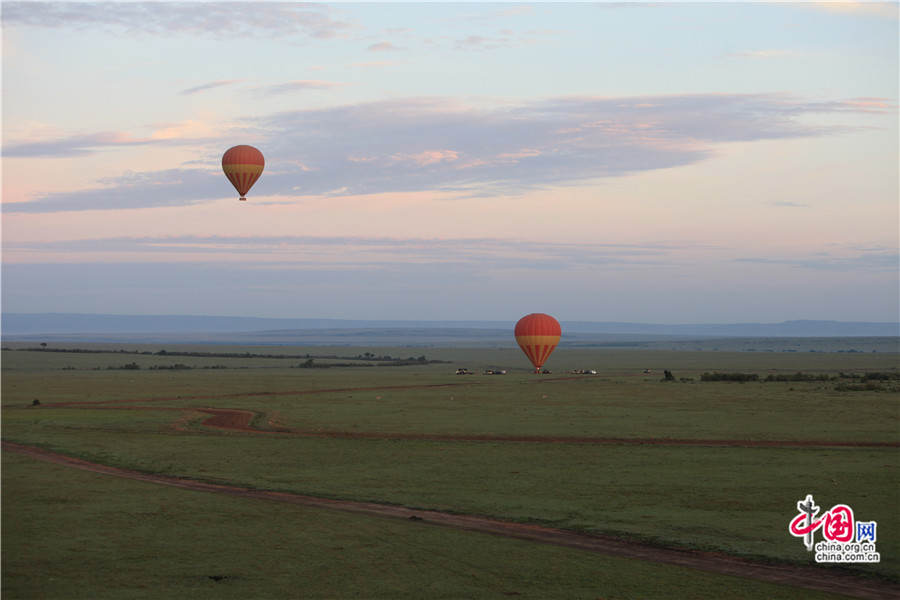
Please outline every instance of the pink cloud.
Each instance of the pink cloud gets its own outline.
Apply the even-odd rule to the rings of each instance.
[[[394,154],[391,158],[399,162],[405,161],[414,163],[420,166],[424,166],[444,162],[450,162],[458,160],[459,156],[458,152],[450,150],[432,150],[422,152],[415,154]]]
[[[535,149],[523,149],[516,152],[511,153],[499,154],[498,156],[501,158],[511,158],[515,159],[517,158],[534,157],[542,155],[544,153],[542,151]]]
[[[391,42],[383,41],[370,45],[366,50],[379,52],[384,51],[397,51],[402,49],[392,44]]]

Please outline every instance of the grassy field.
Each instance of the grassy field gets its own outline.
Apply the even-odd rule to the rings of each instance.
[[[487,516],[793,564],[814,565],[812,555],[787,531],[798,501],[811,493],[824,511],[838,503],[850,504],[858,520],[877,521],[880,563],[852,566],[851,571],[896,581],[900,576],[900,450],[873,444],[900,442],[900,385],[896,379],[860,386],[861,374],[899,372],[897,353],[667,351],[560,348],[551,360],[554,376],[533,376],[518,350],[441,348],[283,348],[93,345],[94,352],[3,351],[2,439],[38,446],[114,466],[257,488]],[[169,489],[69,469],[3,453],[3,595],[12,598],[137,598],[166,597],[489,598],[516,595],[535,598],[670,597],[819,598],[823,594],[514,540],[373,518]],[[232,433],[203,427],[202,406],[256,411],[262,429],[367,434],[365,438]],[[778,375],[801,373],[822,378],[808,381],[700,381],[709,372]],[[737,445],[597,444],[591,438],[744,441]],[[459,368],[508,370],[508,375],[455,375]],[[383,366],[398,358],[419,360],[412,366]],[[297,368],[312,359],[314,365],[355,364],[351,367]],[[582,439],[565,443],[539,441],[557,436]],[[597,375],[568,375],[568,370],[596,369]],[[821,443],[810,447],[777,445],[797,441]]]

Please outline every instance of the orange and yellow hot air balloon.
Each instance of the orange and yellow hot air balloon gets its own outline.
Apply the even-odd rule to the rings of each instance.
[[[539,313],[534,313],[521,318],[515,326],[515,339],[520,347],[535,367],[535,373],[540,373],[544,363],[556,347],[561,337],[561,327],[557,320],[547,314]]]
[[[265,164],[264,157],[258,149],[248,145],[238,145],[227,150],[222,157],[222,169],[240,195],[240,200],[245,202],[247,193],[262,174]]]

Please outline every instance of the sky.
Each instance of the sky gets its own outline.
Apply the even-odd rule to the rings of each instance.
[[[900,308],[898,129],[898,3],[549,3],[470,3],[4,2],[2,6],[2,311],[301,318],[513,321],[535,311],[566,320],[666,323],[774,323],[788,320],[897,321]],[[266,156],[265,172],[242,203],[221,170],[221,154],[238,143],[254,145]]]

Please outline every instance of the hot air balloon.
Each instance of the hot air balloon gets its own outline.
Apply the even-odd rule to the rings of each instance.
[[[516,324],[514,333],[517,343],[535,367],[535,373],[540,373],[542,366],[556,347],[561,337],[561,327],[557,320],[547,314],[539,313],[534,313],[521,318]]]
[[[261,151],[249,145],[238,145],[227,150],[222,157],[222,169],[240,195],[240,200],[245,202],[247,193],[263,172],[265,161]]]

